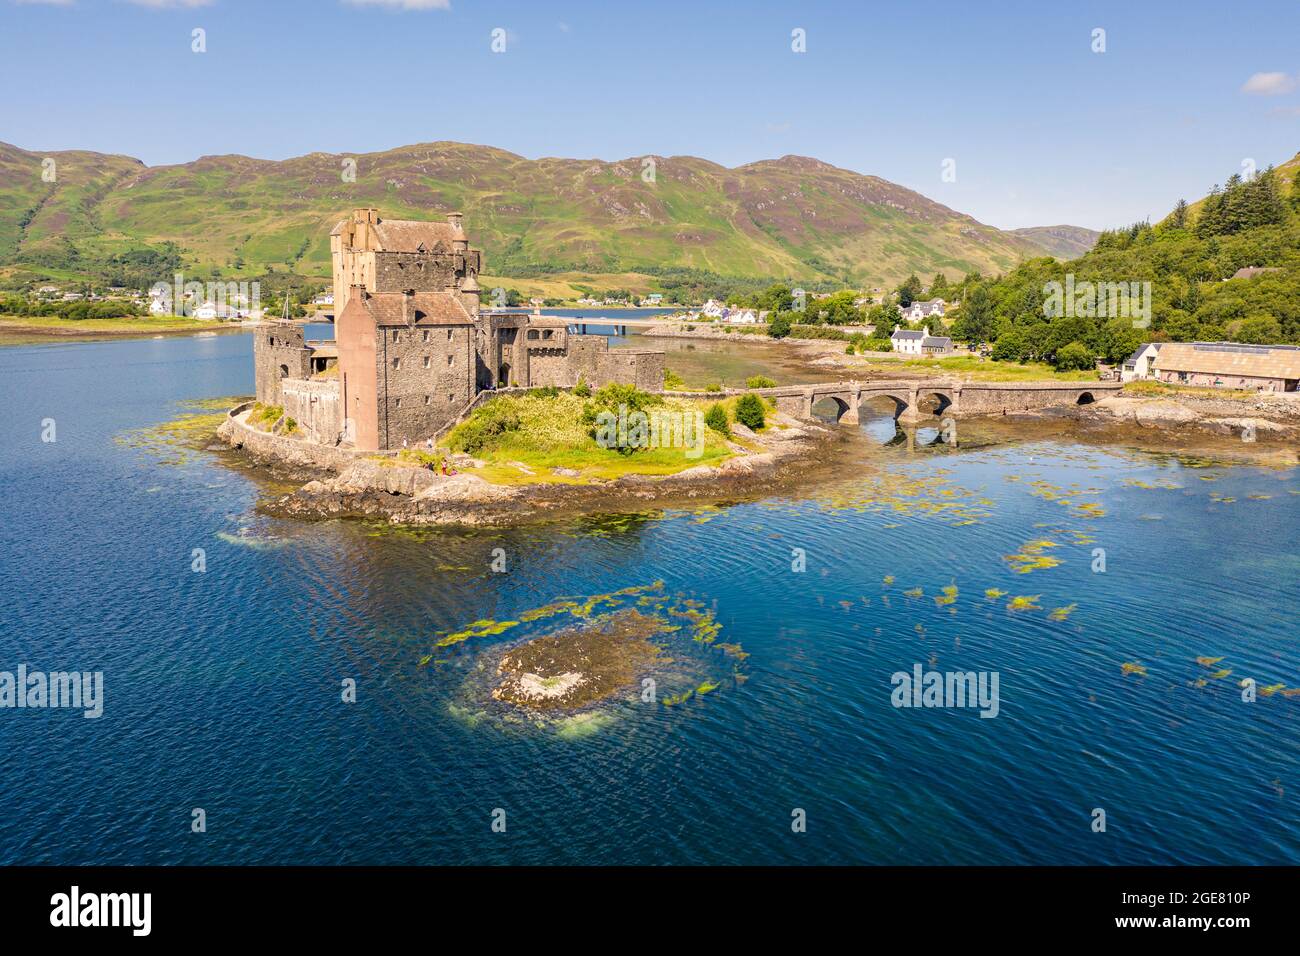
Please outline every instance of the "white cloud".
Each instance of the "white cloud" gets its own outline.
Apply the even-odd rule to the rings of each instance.
[[[71,6],[74,0],[13,0],[17,5],[38,5],[61,6]]]
[[[1296,79],[1282,72],[1257,72],[1252,75],[1241,88],[1242,92],[1257,95],[1280,95],[1288,93],[1295,89],[1297,85]]]
[[[443,10],[450,9],[450,0],[342,0],[345,4],[355,6],[375,6],[398,10],[418,10],[439,9]]]

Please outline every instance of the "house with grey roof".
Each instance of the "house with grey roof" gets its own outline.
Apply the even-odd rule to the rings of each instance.
[[[1121,381],[1125,382],[1141,379],[1149,379],[1155,377],[1155,360],[1163,343],[1155,342],[1150,342],[1142,345],[1123,362],[1121,369]]]
[[[894,352],[907,355],[948,355],[954,351],[952,339],[946,336],[932,336],[927,325],[920,331],[907,330],[896,326],[890,337]]]

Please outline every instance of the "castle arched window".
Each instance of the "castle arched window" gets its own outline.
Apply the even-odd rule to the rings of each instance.
[[[538,330],[532,329],[527,331],[527,340],[538,340]]]

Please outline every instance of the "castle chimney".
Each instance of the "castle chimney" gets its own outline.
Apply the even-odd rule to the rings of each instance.
[[[458,233],[463,232],[463,214],[459,212],[451,212],[447,214],[447,222],[452,228],[453,232]]]
[[[405,324],[409,326],[412,324],[414,315],[413,310],[413,299],[415,294],[414,290],[407,290],[403,292],[403,298],[402,317]]]

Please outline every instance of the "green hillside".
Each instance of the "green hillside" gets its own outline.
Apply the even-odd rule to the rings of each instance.
[[[1101,233],[1091,251],[1069,262],[1033,258],[997,280],[967,279],[958,293],[963,305],[953,317],[952,335],[962,340],[993,341],[995,358],[1054,361],[1063,347],[1076,342],[1093,354],[1117,362],[1145,341],[1232,341],[1261,344],[1300,344],[1300,160],[1299,156],[1246,182],[1235,175],[1196,203],[1183,203],[1156,226],[1144,222]],[[1104,315],[1077,309],[1060,316],[1048,315],[1049,283],[1064,283],[1069,274],[1075,283],[1148,283],[1149,324],[1140,324],[1143,314]]]
[[[730,169],[694,157],[654,157],[654,182],[643,181],[644,160],[527,159],[496,148],[441,142],[356,156],[356,182],[343,182],[344,155],[313,154],[279,162],[219,155],[180,165],[148,168],[131,158],[80,152],[53,153],[61,172],[55,184],[40,181],[42,155],[0,143],[0,267],[54,276],[167,268],[174,257],[192,274],[259,275],[270,269],[307,275],[328,275],[328,229],[353,206],[372,205],[391,218],[436,218],[454,209],[464,212],[473,242],[485,249],[490,275],[539,277],[559,273],[647,273],[691,269],[722,276],[850,283],[862,287],[894,285],[909,274],[1002,273],[1045,247],[980,223],[900,186],[794,155]]]
[[[1067,225],[1028,227],[1010,230],[1011,234],[1040,246],[1049,254],[1061,259],[1072,259],[1084,254],[1093,247],[1100,233],[1095,230]]]

